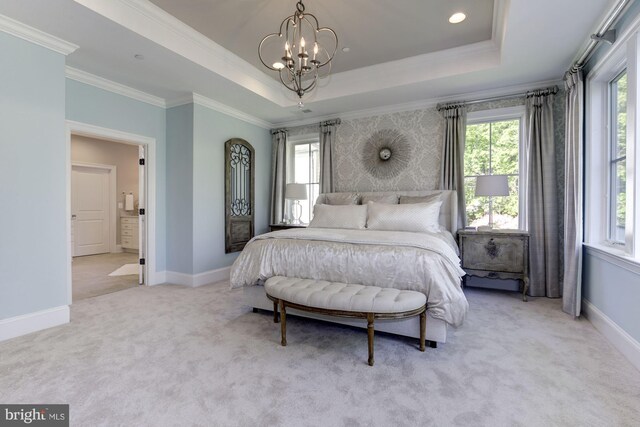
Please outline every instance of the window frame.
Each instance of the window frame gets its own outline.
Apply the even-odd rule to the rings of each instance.
[[[585,245],[595,248],[615,258],[630,262],[637,269],[640,265],[640,205],[640,187],[640,158],[637,154],[640,125],[639,104],[640,94],[639,89],[640,49],[639,34],[636,28],[633,32],[619,38],[609,51],[598,61],[588,75],[586,81],[586,98],[585,169]],[[612,185],[610,176],[611,144],[611,111],[610,84],[626,69],[627,76],[626,196],[625,238],[624,242],[615,242],[610,239],[610,221],[612,201]]]
[[[295,146],[305,145],[309,145],[320,142],[320,138],[318,133],[310,133],[301,135],[291,136],[287,138],[286,171],[286,183],[295,183]],[[309,223],[313,217],[313,206],[316,200],[311,200],[312,193],[310,187],[313,185],[317,185],[319,189],[319,182],[312,182],[312,169],[310,165],[308,181],[303,183],[307,185],[309,209]],[[292,212],[291,204],[287,204],[286,209],[285,209],[287,215],[291,220]],[[311,163],[312,159],[310,154],[309,159],[309,164]],[[319,152],[318,155],[318,167],[320,167],[319,160]],[[304,222],[308,219],[307,218],[300,219]]]
[[[527,172],[526,151],[524,133],[526,109],[524,105],[517,106],[468,112],[465,130],[466,134],[466,126],[480,124],[497,122],[517,119],[520,121],[519,132],[518,155],[518,186],[519,192],[518,197],[518,208],[519,212],[518,219],[518,228],[521,230],[527,230],[526,206],[526,192]],[[466,215],[466,206],[465,208],[465,217]],[[467,178],[466,174],[463,178]]]
[[[626,243],[626,235],[622,242],[615,239],[615,230],[617,223],[616,218],[617,212],[616,187],[615,176],[617,176],[617,165],[622,161],[626,161],[626,149],[623,157],[615,157],[615,153],[618,141],[617,134],[618,129],[616,124],[618,112],[617,105],[617,96],[614,102],[613,91],[613,86],[626,74],[628,79],[626,64],[607,84],[607,100],[608,104],[607,119],[607,137],[606,141],[607,145],[607,176],[608,180],[607,193],[607,232],[606,239],[611,245],[625,247]],[[625,183],[625,192],[626,190],[626,181]]]

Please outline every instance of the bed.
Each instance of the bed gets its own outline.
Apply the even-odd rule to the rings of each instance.
[[[464,273],[460,268],[454,236],[457,218],[456,193],[451,191],[400,191],[394,192],[321,194],[316,203],[322,204],[332,199],[382,200],[386,197],[438,197],[442,204],[437,215],[438,228],[422,232],[396,231],[365,229],[319,228],[281,230],[257,236],[248,244],[232,266],[231,273],[231,288],[243,288],[245,303],[253,308],[271,311],[273,306],[266,296],[261,283],[268,278],[276,275],[413,290],[423,292],[427,297],[427,323],[426,340],[445,343],[447,325],[460,326],[469,307],[461,288],[461,278]],[[417,317],[380,323],[378,330],[417,338],[419,330]],[[293,314],[362,327],[358,320],[326,317],[312,313],[301,312]]]

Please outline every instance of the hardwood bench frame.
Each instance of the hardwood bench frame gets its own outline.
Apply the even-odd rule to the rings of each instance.
[[[281,332],[281,345],[286,347],[286,307],[298,310],[339,317],[367,319],[368,345],[368,365],[374,366],[374,323],[375,319],[381,319],[386,320],[407,318],[420,315],[420,330],[419,347],[420,351],[425,351],[426,313],[426,304],[419,308],[413,310],[401,312],[382,313],[349,311],[320,308],[302,305],[294,303],[273,297],[267,293],[267,297],[273,302],[274,312],[274,323],[278,323],[278,313],[280,314]],[[433,348],[433,343],[429,345]]]

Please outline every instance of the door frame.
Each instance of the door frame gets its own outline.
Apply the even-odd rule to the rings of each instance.
[[[70,240],[71,222],[71,134],[138,146],[145,145],[146,186],[145,190],[146,222],[146,262],[143,266],[147,285],[155,285],[161,283],[161,275],[156,272],[156,209],[157,205],[156,200],[157,145],[155,138],[116,130],[70,120],[66,120],[66,154],[65,158],[66,176],[66,209],[67,213],[65,222],[67,241],[67,254],[66,258],[67,268],[67,296],[68,304],[72,304],[72,295],[71,244]]]
[[[117,201],[117,166],[111,165],[91,163],[71,161],[71,169],[76,166],[86,168],[104,170],[109,170],[109,248],[109,252],[112,253],[119,252],[116,242],[117,230],[117,211],[116,207]]]

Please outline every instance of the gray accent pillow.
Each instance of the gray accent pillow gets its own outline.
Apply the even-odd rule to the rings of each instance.
[[[367,219],[367,228],[373,230],[398,231],[421,232],[437,232],[439,229],[439,213],[442,201],[434,201],[429,203],[419,203],[399,205],[393,205],[371,202],[367,204],[368,208]]]
[[[399,204],[405,204],[424,203],[428,203],[441,200],[442,193],[433,194],[424,196],[400,196]]]
[[[389,195],[363,195],[361,201],[362,204],[365,205],[370,201],[378,203],[391,204],[398,204],[398,196],[394,194]]]
[[[359,201],[359,195],[356,193],[326,193],[325,196],[325,203],[329,205],[357,205]]]

